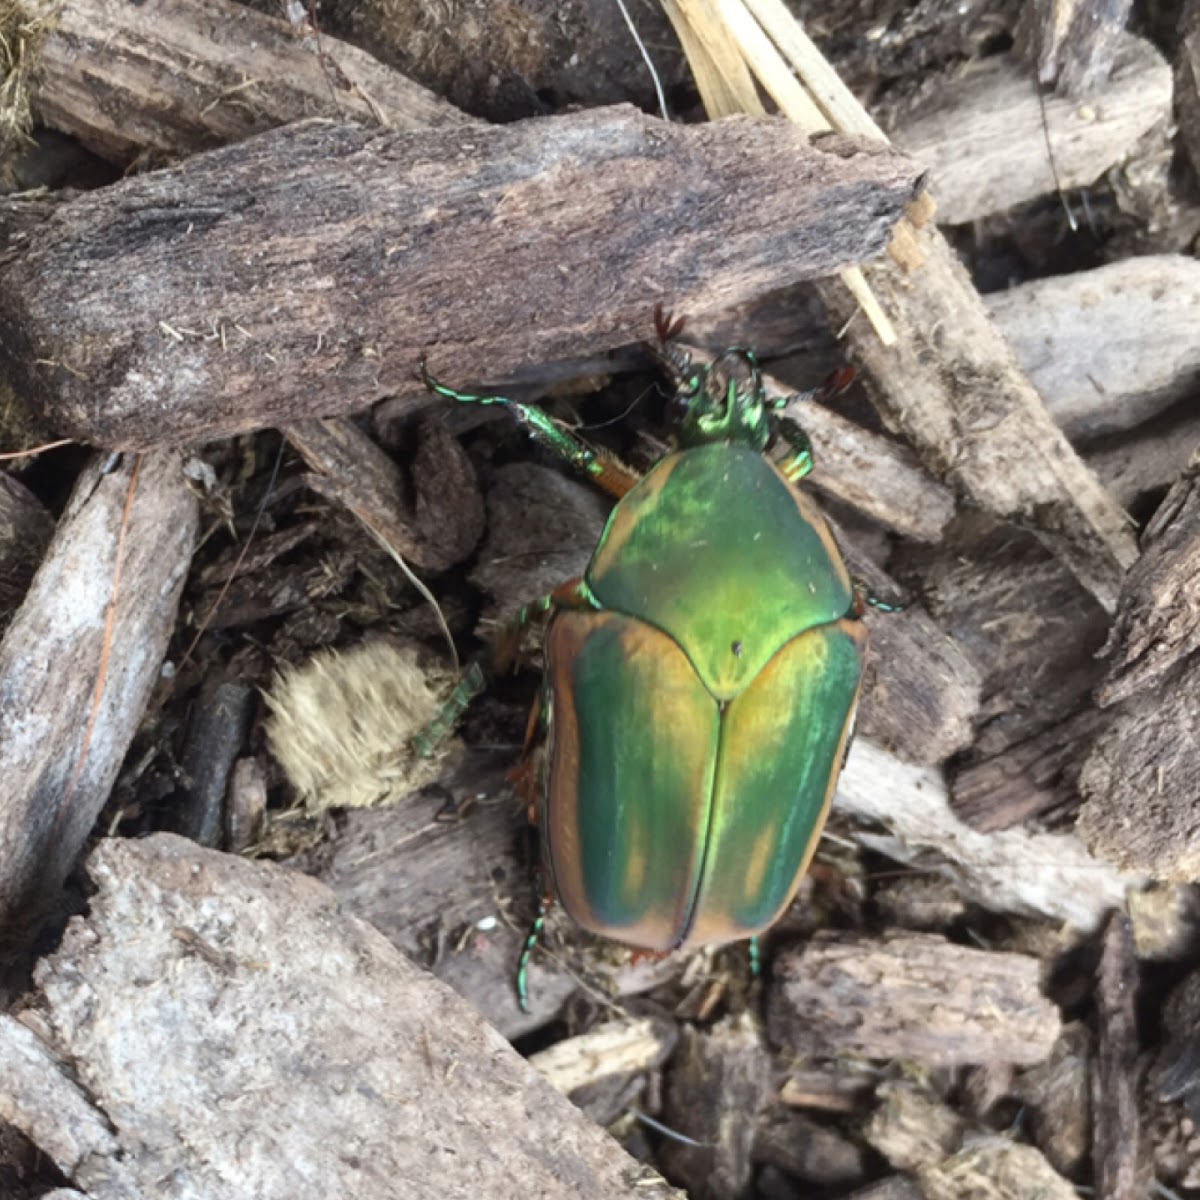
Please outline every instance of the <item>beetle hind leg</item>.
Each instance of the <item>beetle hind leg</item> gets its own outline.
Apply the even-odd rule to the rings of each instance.
[[[527,969],[531,958],[541,939],[548,914],[554,900],[543,893],[539,898],[537,912],[524,943],[517,965],[515,982],[518,1004],[522,1012],[529,1014]]]

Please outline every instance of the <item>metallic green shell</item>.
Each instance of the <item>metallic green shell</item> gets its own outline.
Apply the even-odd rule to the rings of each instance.
[[[556,616],[546,641],[550,666],[552,747],[542,823],[545,854],[557,895],[568,913],[585,928],[635,946],[661,951],[729,941],[755,934],[773,923],[793,897],[816,845],[838,774],[858,689],[866,637],[862,621],[848,619],[808,629],[785,644],[744,692],[724,708],[712,697],[673,640],[644,622],[620,614],[568,611]]]
[[[546,642],[550,732],[541,820],[544,856],[558,897],[572,918],[594,932],[655,951],[717,943],[754,935],[771,925],[793,898],[819,837],[838,775],[858,693],[867,638],[844,563],[819,512],[759,454],[736,447],[708,445],[667,457],[616,507],[586,577],[600,611],[563,610],[552,619]]]
[[[759,453],[741,447],[709,445],[671,455],[658,464],[614,509],[585,578],[601,607],[639,617],[670,635],[686,653],[707,689],[719,700],[730,700],[742,691],[786,641],[802,631],[842,617],[853,607],[852,583],[820,511]]]

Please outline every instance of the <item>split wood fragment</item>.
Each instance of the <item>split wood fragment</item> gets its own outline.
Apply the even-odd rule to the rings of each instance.
[[[1167,494],[1143,536],[1143,552],[1126,581],[1105,654],[1110,661],[1108,675],[1096,694],[1101,705],[1110,705],[1130,697],[1157,683],[1170,669],[1183,664],[1200,646],[1200,443],[1193,451],[1190,466]]]
[[[1124,515],[1052,423],[1038,395],[988,317],[983,302],[947,242],[930,223],[911,233],[912,256],[922,263],[911,271],[887,262],[863,271],[875,301],[896,336],[890,344],[876,333],[879,321],[860,317],[861,291],[834,280],[818,285],[834,323],[842,328],[854,362],[865,366],[864,377],[885,423],[905,436],[934,475],[951,486],[965,500],[997,516],[1036,529],[1110,612],[1115,606],[1121,577],[1137,555]],[[742,0],[728,0],[719,15],[691,0],[706,23],[719,24]]]
[[[699,1200],[717,1200],[746,1194],[753,1170],[752,1151],[760,1114],[770,1099],[771,1065],[759,1023],[746,1012],[737,1017],[724,1019],[708,1029],[684,1026],[668,1079],[664,1099],[664,1122],[690,1140],[665,1139],[661,1149],[665,1171],[683,1183],[689,1197]]]
[[[125,458],[110,472],[98,460],[82,473],[25,600],[0,644],[0,773],[7,782],[0,798],[0,943],[20,942],[33,928],[72,867],[109,795],[160,671],[176,621],[179,598],[190,563],[198,520],[197,504],[176,452],[162,451]]]
[[[168,834],[141,840],[104,840],[88,863],[96,888],[86,917],[71,924],[60,948],[39,966],[36,1028],[0,1016],[0,1060],[30,1065],[0,1078],[0,1115],[33,1139],[71,1180],[100,1200],[159,1197],[163,1178],[188,1178],[192,1194],[243,1200],[366,1194],[412,1200],[506,1200],[514,1194],[589,1200],[677,1195],[577,1111],[460,998],[398,954],[378,932],[343,912],[329,890],[297,873],[206,851]],[[347,1131],[352,1131],[355,1153],[347,1153]]]
[[[650,1070],[661,1066],[673,1050],[678,1038],[678,1028],[670,1021],[645,1017],[606,1022],[593,1027],[586,1032],[563,1040],[530,1056],[529,1061],[554,1087],[565,1095],[611,1075]]]
[[[283,428],[288,441],[297,449],[314,473],[306,478],[308,485],[332,502],[347,507],[382,544],[417,567],[433,571],[443,570],[468,558],[483,533],[484,512],[473,470],[460,443],[449,435],[441,423],[427,418],[420,427],[415,472],[436,473],[437,487],[417,490],[415,503],[397,464],[352,422],[341,418],[296,422]]]
[[[1097,982],[1097,1013],[1098,1033],[1092,1095],[1094,1134],[1093,1162],[1098,1200],[1139,1200],[1149,1189],[1141,1153],[1139,1042],[1136,1006],[1138,970],[1129,918],[1119,911],[1112,916],[1105,931]]]

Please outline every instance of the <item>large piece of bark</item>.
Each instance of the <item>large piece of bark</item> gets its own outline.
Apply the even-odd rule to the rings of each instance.
[[[296,873],[205,851],[167,834],[140,841],[107,841],[95,852],[88,868],[97,887],[86,919],[71,924],[60,948],[37,969],[38,1009],[26,1024],[0,1017],[0,1117],[26,1132],[64,1173],[96,1200],[268,1200],[318,1195],[490,1200],[520,1195],[573,1198],[666,1197],[675,1193],[583,1117],[460,1000],[397,953],[378,933],[345,913],[328,890]]]
[[[1163,254],[1132,258],[1090,270],[1034,281],[986,297],[988,309],[1040,393],[1051,416],[1073,442],[1133,428],[1162,412],[1169,405],[1194,393],[1200,381],[1200,262],[1191,256]]]
[[[815,145],[786,122],[742,119],[701,126],[672,126],[620,107],[494,128],[456,127],[430,132],[380,132],[316,121],[288,127],[191,159],[178,168],[132,178],[64,205],[31,231],[27,214],[0,250],[0,339],[7,368],[53,425],[84,440],[123,447],[212,438],[314,416],[343,414],[409,387],[421,358],[450,382],[511,379],[526,364],[595,353],[650,334],[655,301],[686,308],[717,307],[878,254],[913,188],[917,169],[894,152],[835,137]]]
[[[928,934],[898,934],[879,940],[856,934],[821,933],[808,943],[780,954],[775,960],[769,1014],[772,1039],[801,1055],[850,1053],[876,1059],[903,1058],[940,1066],[996,1062],[1030,1064],[1046,1059],[1061,1028],[1057,1008],[1039,993],[1040,962],[1032,957],[1011,953],[980,951]]]
[[[36,84],[29,101],[43,124],[72,134],[100,156],[124,164],[144,154],[177,158],[229,143],[302,118],[319,116],[406,129],[467,124],[471,118],[359,49],[330,36],[322,36],[229,0],[204,0],[204,4],[157,0],[134,4],[114,0],[22,0],[29,19],[53,17],[36,48]]]
[[[930,170],[929,186],[938,206],[938,220],[949,225],[970,221],[1059,190],[1090,186],[1132,154],[1139,140],[1152,128],[1171,119],[1172,69],[1148,41],[1125,35],[1121,39],[1102,103],[1086,104],[1055,96],[1039,97],[1032,71],[1013,56],[998,56],[974,63],[956,78],[937,82],[908,110],[893,115],[890,132],[894,142]]]
[[[0,646],[0,775],[7,781],[0,797],[0,943],[22,941],[71,868],[107,798],[160,671],[175,621],[179,597],[190,562],[198,522],[197,504],[176,452],[129,456],[109,472],[98,461],[82,473],[43,563]]]

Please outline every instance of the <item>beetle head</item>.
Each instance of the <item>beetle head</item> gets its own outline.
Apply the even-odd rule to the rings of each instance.
[[[677,428],[680,444],[687,447],[711,443],[739,444],[763,451],[772,436],[767,413],[771,406],[763,390],[761,369],[752,350],[739,347],[727,349],[709,365],[695,365],[689,355],[676,345],[664,345],[658,357],[675,385],[668,415]]]

